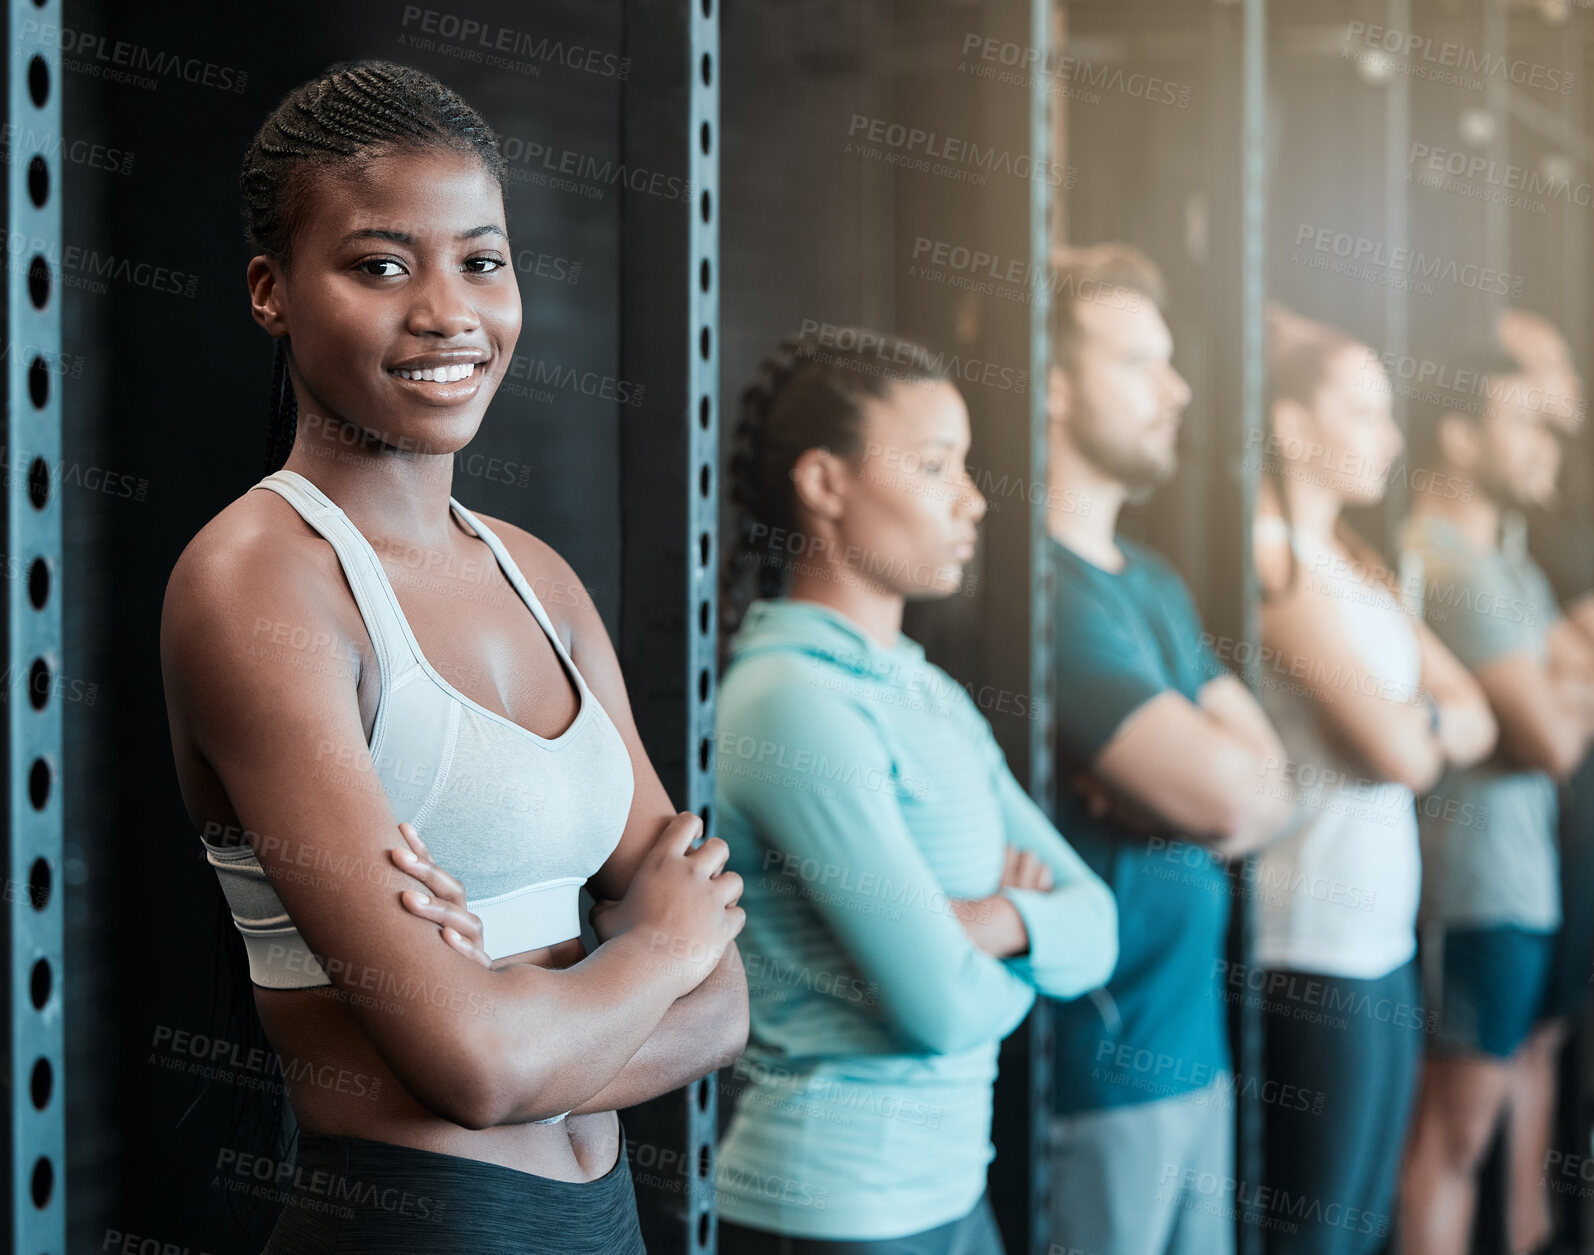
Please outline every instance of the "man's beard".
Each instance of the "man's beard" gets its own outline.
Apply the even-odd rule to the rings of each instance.
[[[1128,491],[1131,504],[1143,500],[1157,488],[1171,480],[1176,468],[1176,458],[1163,461],[1132,446],[1113,441],[1113,423],[1094,411],[1076,410],[1069,427],[1073,442],[1080,453],[1098,470],[1122,484]]]
[[[1506,477],[1497,470],[1493,462],[1484,461],[1477,472],[1477,486],[1484,496],[1500,507],[1519,510],[1543,506],[1547,507],[1550,503],[1542,501],[1530,494],[1517,491]]]

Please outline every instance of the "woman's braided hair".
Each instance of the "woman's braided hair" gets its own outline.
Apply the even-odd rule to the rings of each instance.
[[[429,74],[415,68],[378,60],[338,63],[288,94],[263,124],[245,155],[239,178],[248,243],[253,251],[289,265],[293,236],[317,176],[324,167],[357,165],[399,149],[439,147],[477,156],[503,188],[507,169],[495,132],[459,94]],[[296,404],[287,369],[287,340],[277,342],[270,401],[265,474],[281,467],[293,445],[297,421]]]
[[[786,556],[781,540],[794,535],[798,524],[791,472],[803,451],[820,446],[849,459],[860,454],[862,405],[867,398],[885,399],[898,382],[927,383],[948,378],[938,359],[922,344],[862,328],[826,328],[822,337],[810,333],[787,338],[760,364],[751,383],[742,392],[730,463],[730,495],[737,531],[722,574],[720,640],[722,654],[754,599],[779,597],[787,580]]]

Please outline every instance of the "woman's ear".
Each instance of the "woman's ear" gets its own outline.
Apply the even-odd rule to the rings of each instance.
[[[1458,471],[1469,474],[1477,468],[1481,446],[1481,435],[1476,421],[1469,417],[1452,411],[1441,416],[1438,422],[1436,436],[1439,453],[1445,462]]]
[[[815,446],[803,451],[797,459],[790,473],[799,514],[805,512],[813,518],[834,521],[845,511],[846,497],[843,460],[826,446]]]
[[[1311,446],[1310,431],[1311,417],[1306,407],[1293,399],[1281,398],[1274,402],[1270,418],[1271,430],[1275,443],[1275,451],[1287,459],[1290,450],[1304,451]]]
[[[1056,424],[1066,421],[1071,407],[1072,393],[1072,386],[1067,373],[1058,366],[1052,365],[1047,369],[1047,386],[1046,409],[1048,420]]]
[[[246,271],[246,280],[251,299],[251,313],[257,323],[274,337],[280,338],[288,334],[288,325],[283,306],[286,288],[280,263],[274,258],[261,254],[251,258]]]

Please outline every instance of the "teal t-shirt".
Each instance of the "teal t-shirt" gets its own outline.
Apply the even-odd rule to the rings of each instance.
[[[903,635],[887,648],[838,611],[806,600],[755,601],[738,633],[718,697],[715,746],[718,831],[731,847],[729,867],[743,876],[747,924],[737,943],[747,968],[751,1024],[748,1048],[733,1070],[735,1110],[719,1151],[716,1187],[720,1214],[738,1223],[803,1238],[868,1241],[899,1237],[957,1219],[978,1203],[991,1159],[991,1098],[1000,1041],[1024,1019],[1038,991],[1069,998],[1101,984],[1111,972],[1118,939],[1112,897],[1014,779],[985,719],[966,691]],[[951,908],[952,899],[980,899],[998,891],[1006,845],[1034,851],[1053,869],[1051,892],[1001,889],[1025,921],[1029,953],[1000,960],[974,947]]]
[[[1231,892],[1224,866],[1202,846],[1173,833],[1149,837],[1088,816],[1070,782],[1085,770],[1133,712],[1168,689],[1195,701],[1206,682],[1227,673],[1212,651],[1186,587],[1174,569],[1149,549],[1120,537],[1125,566],[1118,573],[1101,569],[1054,540],[1048,545],[1053,567],[1059,827],[1117,898],[1120,960],[1106,988],[1056,1009],[1055,1113],[1067,1115],[1186,1094],[1214,1083],[1230,1068],[1230,1054],[1222,977]]]

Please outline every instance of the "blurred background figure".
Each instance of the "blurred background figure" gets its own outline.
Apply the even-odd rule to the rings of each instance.
[[[1470,767],[1493,749],[1497,729],[1481,688],[1427,626],[1407,613],[1388,565],[1341,518],[1344,508],[1379,502],[1404,441],[1391,416],[1390,387],[1374,351],[1341,331],[1274,306],[1268,319],[1268,420],[1254,539],[1263,600],[1262,643],[1272,654],[1260,679],[1259,699],[1283,739],[1298,807],[1283,836],[1258,853],[1255,879],[1259,924],[1253,959],[1271,973],[1265,988],[1286,991],[1264,1003],[1266,1072],[1280,1087],[1263,1109],[1268,1187],[1322,1203],[1294,1228],[1265,1229],[1267,1248],[1275,1252],[1377,1252],[1391,1235],[1400,1160],[1426,1029],[1415,959],[1420,860],[1414,795],[1430,790],[1446,767]],[[1302,1019],[1303,1006],[1332,1007],[1334,1015]]]
[[[1561,923],[1553,955],[1539,1043],[1545,1059],[1521,1073],[1512,1097],[1511,1131],[1523,1150],[1510,1156],[1512,1215],[1532,1218],[1527,1237],[1542,1226],[1546,1204],[1554,1205],[1558,1196],[1546,1193],[1547,1153],[1554,1144],[1577,1147],[1579,1138],[1575,1099],[1556,1108],[1557,1078],[1567,1038],[1587,1004],[1594,945],[1594,755],[1587,755],[1560,789],[1558,830],[1560,863]],[[1525,523],[1528,551],[1552,585],[1568,629],[1554,638],[1561,643],[1564,665],[1588,679],[1594,679],[1594,529],[1586,509],[1587,455],[1583,385],[1570,348],[1557,326],[1540,314],[1517,306],[1500,310],[1495,323],[1498,341],[1530,381],[1528,399],[1567,448],[1583,454],[1579,462],[1562,461],[1569,474],[1560,477],[1550,498],[1508,512],[1502,528],[1514,536]]]
[[[1052,1239],[1064,1248],[1138,1255],[1219,1255],[1234,1248],[1233,1221],[1203,1204],[1196,1182],[1234,1177],[1233,1078],[1222,980],[1231,900],[1224,860],[1257,849],[1288,815],[1281,744],[1250,692],[1218,662],[1184,583],[1164,558],[1115,532],[1121,506],[1173,477],[1180,417],[1192,394],[1173,364],[1160,273],[1141,252],[1117,242],[1053,255],[1052,369],[1048,378],[1050,549],[1054,580],[1058,779],[1063,783],[1058,825],[1115,893],[1119,913],[1121,958],[1106,988],[1057,1010]]]
[[[1474,373],[1480,386],[1413,406],[1414,463],[1431,473],[1416,479],[1405,544],[1419,566],[1424,618],[1482,685],[1499,724],[1498,752],[1484,764],[1447,771],[1421,809],[1422,927],[1425,1004],[1437,1010],[1405,1172],[1402,1219],[1405,1249],[1415,1255],[1465,1252],[1476,1199],[1476,1175],[1502,1113],[1510,1113],[1511,1180],[1535,1183],[1511,1192],[1506,1213],[1512,1252],[1531,1252],[1550,1236],[1542,1177],[1544,1116],[1553,1100],[1553,1061],[1560,1030],[1546,1015],[1561,906],[1556,836],[1557,786],[1579,767],[1594,731],[1594,695],[1586,643],[1560,612],[1550,583],[1524,547],[1521,529],[1504,527],[1508,511],[1552,502],[1561,458],[1557,433],[1535,378],[1499,349],[1487,346],[1431,356]]]

